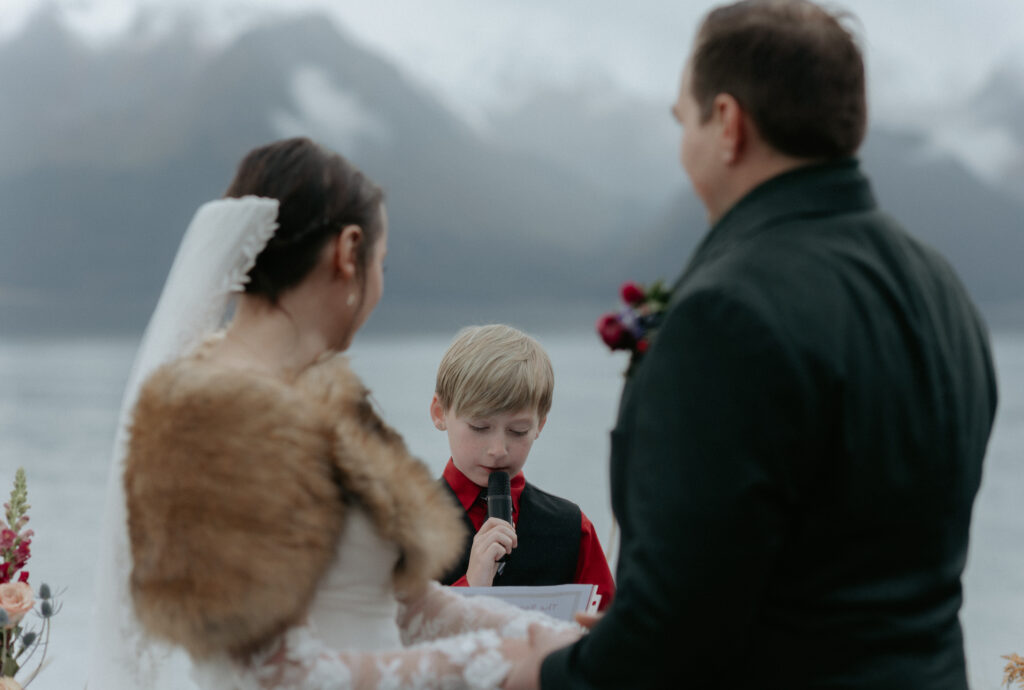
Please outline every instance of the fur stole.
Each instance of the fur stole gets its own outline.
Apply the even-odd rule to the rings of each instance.
[[[132,564],[131,589],[137,617],[151,634],[185,647],[195,658],[225,653],[243,657],[262,648],[304,616],[324,572],[333,559],[348,505],[358,503],[367,510],[380,535],[399,545],[401,555],[392,578],[398,593],[413,593],[446,570],[460,553],[463,536],[460,515],[422,463],[409,455],[402,438],[376,415],[366,390],[342,357],[325,358],[306,369],[291,383],[249,371],[234,369],[194,356],[175,361],[156,371],[141,389],[133,419],[124,474]]]

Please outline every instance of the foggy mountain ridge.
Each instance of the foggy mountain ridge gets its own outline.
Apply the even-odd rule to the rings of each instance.
[[[678,257],[690,255],[707,228],[703,210],[687,183],[677,157],[681,130],[669,117],[667,103],[629,103],[600,92],[578,87],[561,92],[548,88],[514,112],[500,114],[501,132],[512,136],[519,147],[537,152],[552,151],[552,156],[610,190],[617,185],[660,210],[657,218],[646,230],[645,241],[624,249],[623,256],[638,274],[646,267],[648,275],[673,276],[679,269]],[[941,251],[954,265],[965,284],[993,322],[1002,325],[1024,326],[1024,282],[1018,269],[1024,257],[1024,193],[1017,199],[1002,184],[998,188],[979,178],[950,155],[937,153],[923,132],[899,131],[876,127],[870,131],[858,155],[882,208],[903,223],[910,233]],[[1008,68],[997,73],[983,92],[973,101],[986,103],[988,117],[1016,127],[1020,154],[1024,161],[1024,127],[1011,115],[1024,107],[1024,88],[1008,78],[1015,73]],[[549,123],[542,138],[528,130],[542,122]],[[629,133],[620,139],[606,137],[611,130]],[[618,183],[618,170],[631,179]],[[555,142],[569,142],[556,148]]]
[[[464,322],[467,308],[477,321],[491,315],[488,304],[500,307],[493,319],[521,320],[519,309],[541,301],[586,300],[592,285],[615,284],[616,275],[565,281],[568,266],[586,252],[572,247],[582,230],[593,237],[608,237],[615,229],[620,202],[542,159],[504,150],[484,141],[387,62],[349,42],[324,19],[313,15],[250,31],[220,53],[201,53],[187,32],[171,32],[148,52],[137,49],[90,52],[52,20],[42,15],[17,39],[0,45],[0,85],[18,106],[0,120],[0,141],[8,142],[8,159],[21,152],[20,164],[0,171],[0,321],[5,331],[137,331],[147,318],[183,230],[198,204],[222,194],[240,157],[252,147],[286,135],[309,133],[331,147],[333,134],[344,134],[345,122],[333,131],[309,132],[295,98],[296,76],[313,72],[376,118],[375,131],[343,152],[386,188],[391,226],[387,296],[372,324],[382,325],[415,316],[444,331]],[[144,84],[148,74],[168,74],[166,91]],[[68,98],[60,89],[75,80],[83,102]],[[151,137],[163,149],[158,156],[147,151]],[[50,117],[71,109],[81,117]],[[73,155],[61,159],[62,141]]]
[[[390,63],[358,45],[322,17],[310,15],[251,30],[220,52],[202,48],[184,25],[149,46],[134,43],[89,50],[43,12],[20,35],[0,44],[0,87],[10,103],[0,118],[0,329],[7,333],[138,333],[151,310],[184,228],[199,204],[222,194],[240,157],[252,147],[283,136],[306,134],[343,152],[385,187],[391,226],[386,294],[369,327],[381,330],[431,329],[449,332],[469,322],[508,321],[524,327],[590,328],[599,312],[614,306],[620,281],[674,276],[705,229],[704,217],[676,163],[678,137],[663,105],[621,103],[595,111],[591,94],[541,94],[514,113],[495,114],[490,132],[473,130]],[[1024,252],[1024,205],[984,185],[950,160],[922,158],[914,138],[874,132],[863,157],[885,204],[917,234],[949,255],[975,296],[986,306],[1024,303],[1024,290],[1016,266]]]
[[[1024,109],[1024,65],[1007,63],[997,70],[970,100],[966,106],[979,113],[983,122],[999,127],[1013,148],[1013,152],[1009,167],[1003,174],[1003,188],[1015,196],[1019,200],[1024,201],[1024,118],[1020,117]]]

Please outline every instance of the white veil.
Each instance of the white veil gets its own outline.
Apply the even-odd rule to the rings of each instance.
[[[201,206],[187,229],[137,353],[123,397],[108,479],[107,500],[96,578],[88,687],[93,690],[181,690],[195,687],[190,680],[190,663],[185,652],[146,637],[134,615],[129,588],[131,567],[126,520],[126,507],[122,478],[129,425],[140,386],[156,368],[193,350],[202,340],[221,326],[232,293],[241,291],[257,256],[277,228],[278,200],[249,196],[216,200]]]

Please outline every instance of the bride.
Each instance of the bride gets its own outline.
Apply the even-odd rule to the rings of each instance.
[[[514,661],[543,639],[574,640],[579,630],[487,599],[465,599],[433,583],[460,552],[460,517],[424,466],[409,455],[400,436],[379,419],[363,386],[340,356],[381,298],[388,230],[381,190],[344,159],[305,139],[290,139],[255,149],[243,159],[224,199],[201,206],[187,232],[141,346],[126,391],[106,519],[110,540],[101,559],[91,689],[183,688],[191,681],[203,689],[498,688]],[[241,290],[231,323],[219,332],[230,294]]]

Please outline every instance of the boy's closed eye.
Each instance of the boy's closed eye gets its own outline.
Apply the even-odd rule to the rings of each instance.
[[[482,433],[489,431],[491,427],[486,424],[478,424],[468,423],[469,428],[475,432]],[[529,433],[529,429],[508,429],[509,433],[518,437],[524,437]]]

